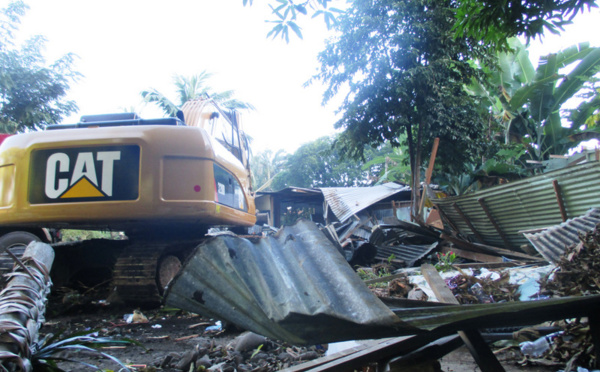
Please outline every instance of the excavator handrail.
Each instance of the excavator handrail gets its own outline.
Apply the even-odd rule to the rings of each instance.
[[[46,130],[69,129],[79,128],[102,127],[127,126],[154,125],[162,125],[185,126],[185,124],[180,119],[171,117],[169,118],[143,119],[113,120],[109,121],[81,122],[74,124],[55,124],[46,126]]]

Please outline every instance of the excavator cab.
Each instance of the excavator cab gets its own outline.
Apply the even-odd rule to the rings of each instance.
[[[117,250],[120,254],[114,267],[113,283],[130,299],[142,299],[158,293],[154,281],[156,272],[162,272],[165,257],[185,258],[182,253],[196,246],[210,227],[228,227],[243,228],[253,226],[256,220],[254,198],[251,188],[248,143],[240,128],[238,114],[222,109],[211,99],[200,99],[186,103],[182,108],[184,122],[181,117],[142,119],[132,114],[85,115],[79,123],[48,126],[46,131],[25,133],[9,137],[0,145],[0,227],[7,231],[26,231],[41,228],[125,231],[130,240]],[[115,243],[107,242],[89,249],[77,249],[76,253],[94,251],[106,256]],[[74,262],[72,253],[66,263]],[[102,262],[97,258],[85,262]]]

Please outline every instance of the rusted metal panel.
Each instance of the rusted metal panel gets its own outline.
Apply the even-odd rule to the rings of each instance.
[[[579,235],[586,232],[593,230],[600,221],[600,208],[592,208],[586,215],[569,220],[556,226],[551,227],[539,233],[524,233],[524,235],[531,243],[538,252],[546,259],[553,263],[557,263],[567,247],[579,242]]]
[[[419,260],[427,255],[438,246],[438,241],[428,245],[417,245],[401,244],[390,246],[386,246],[378,245],[377,247],[376,262],[384,262],[393,255],[396,259],[403,260],[407,267],[411,267]]]
[[[216,237],[199,246],[167,290],[166,301],[168,305],[234,323],[268,337],[300,344],[315,342],[329,342],[353,339],[385,337],[395,334],[401,328],[406,335],[419,331],[405,324],[367,288],[341,255],[314,223],[302,220],[294,225],[283,228],[275,235],[253,241],[232,236],[222,236]]]
[[[511,249],[517,249],[528,242],[519,231],[553,226],[561,223],[563,219],[554,186],[555,181],[559,183],[565,214],[570,218],[583,215],[592,207],[600,207],[600,183],[596,180],[600,179],[600,162],[589,162],[483,190],[472,194],[436,200],[435,204],[463,235],[473,237],[475,241],[498,247],[505,246],[506,239]],[[479,199],[484,199],[487,207],[495,222],[503,232],[505,239],[499,235],[495,228],[478,202]],[[473,231],[453,206],[457,205],[461,211],[468,219],[480,238],[474,236]]]
[[[331,209],[337,218],[341,221],[345,221],[353,215],[374,204],[388,197],[404,191],[410,192],[410,186],[393,183],[388,183],[369,187],[332,188],[320,188],[325,198],[326,203]]]
[[[166,301],[168,305],[230,322],[268,337],[296,344],[304,344],[422,334],[438,338],[462,330],[504,325],[523,324],[581,316],[588,316],[590,312],[599,311],[600,296],[593,296],[521,302],[513,302],[478,305],[418,307],[390,309],[372,294],[340,254],[315,225],[308,221],[302,221],[294,225],[283,229],[275,236],[254,241],[232,236],[218,236],[199,246],[170,285],[166,294]]]

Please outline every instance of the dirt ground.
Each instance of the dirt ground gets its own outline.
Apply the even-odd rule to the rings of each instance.
[[[117,358],[135,371],[189,371],[193,361],[196,370],[227,371],[275,371],[323,356],[328,345],[319,345],[308,347],[298,347],[265,339],[256,335],[246,335],[239,330],[228,328],[222,331],[207,331],[206,328],[215,325],[215,321],[178,310],[161,308],[152,310],[142,310],[143,315],[148,318],[148,323],[126,323],[124,316],[133,313],[133,308],[124,307],[93,305],[79,307],[59,315],[51,304],[47,316],[47,321],[40,331],[42,336],[49,333],[56,334],[61,333],[66,336],[84,332],[97,331],[99,336],[108,336],[117,339],[133,339],[141,345],[131,344],[105,347],[100,350]],[[447,355],[440,360],[442,372],[480,371],[467,349],[463,347]],[[62,357],[92,364],[103,370],[120,371],[121,367],[112,360],[93,354],[78,352],[61,353]],[[518,349],[514,348],[498,356],[506,371],[529,371],[534,372],[557,371],[559,368],[539,367],[520,367],[517,362],[522,358]],[[79,364],[60,361],[59,367],[68,371],[94,370]]]

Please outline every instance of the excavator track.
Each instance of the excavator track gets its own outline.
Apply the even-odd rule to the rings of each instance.
[[[113,283],[119,298],[131,303],[157,303],[161,301],[161,297],[159,291],[156,280],[156,275],[158,262],[166,247],[164,243],[155,243],[148,241],[140,241],[127,246],[117,260],[114,267],[113,278]]]

